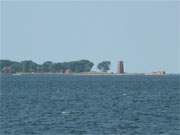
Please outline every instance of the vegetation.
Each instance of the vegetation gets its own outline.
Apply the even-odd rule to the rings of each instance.
[[[109,61],[104,61],[100,63],[99,63],[97,67],[100,71],[105,72],[106,72],[111,69],[110,68],[111,62]]]
[[[34,72],[41,73],[65,73],[68,69],[68,71],[76,73],[85,72],[90,72],[94,64],[92,62],[88,60],[84,60],[68,62],[58,63],[54,63],[50,61],[47,61],[42,64],[38,64],[30,60],[22,61],[23,62],[18,62],[7,60],[0,60],[0,71],[6,73],[16,73],[20,72],[25,73],[30,73]]]

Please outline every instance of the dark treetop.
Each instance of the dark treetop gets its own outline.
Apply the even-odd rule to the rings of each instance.
[[[38,64],[30,60],[27,60],[19,62],[7,60],[0,60],[0,71],[3,73],[15,73],[19,72],[28,73],[36,72],[39,73],[50,72],[54,73],[58,72],[60,73],[71,72],[78,73],[83,72],[87,72],[91,71],[92,67],[93,67],[94,63],[88,60],[84,60],[74,61],[68,62],[54,63],[50,61],[47,61],[42,64]]]

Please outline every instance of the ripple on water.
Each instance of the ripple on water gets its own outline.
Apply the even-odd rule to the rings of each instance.
[[[76,76],[43,76],[39,75],[29,76],[21,76],[2,76],[1,104],[0,119],[1,129],[0,134],[5,135],[41,135],[78,134],[76,135],[85,134],[89,135],[96,134],[115,134],[130,135],[135,134],[142,135],[146,134],[159,135],[178,135],[180,131],[179,119],[179,108],[180,104],[179,91],[179,76],[159,76],[154,77],[148,76],[95,76],[88,77]]]

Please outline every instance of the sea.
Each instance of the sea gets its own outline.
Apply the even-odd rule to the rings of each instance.
[[[9,75],[1,75],[0,88],[0,135],[180,135],[180,75],[147,76],[143,75],[106,75],[91,76],[65,75],[21,75],[17,76]]]

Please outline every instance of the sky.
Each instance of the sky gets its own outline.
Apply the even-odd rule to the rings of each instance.
[[[117,64],[118,60],[123,60],[125,65],[125,72],[134,73],[150,72],[163,69],[170,73],[180,73],[180,41],[179,37],[180,27],[179,17],[180,3],[177,1],[132,1],[105,1],[101,0],[97,1],[60,1],[45,1],[41,0],[37,1],[5,1],[1,2],[1,36],[1,48],[1,59],[8,59],[17,61],[28,60],[32,60],[40,64],[46,61],[60,62],[78,60],[83,59],[87,59],[95,63],[93,70],[96,70],[96,65],[100,62],[106,60],[111,61],[111,71],[116,72]]]

